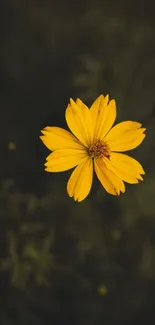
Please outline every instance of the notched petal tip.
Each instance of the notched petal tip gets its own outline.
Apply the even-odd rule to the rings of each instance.
[[[140,175],[145,175],[146,174],[142,166],[140,165],[141,168],[140,171],[138,171],[141,178],[143,177]],[[142,178],[142,180],[143,180],[143,179]]]
[[[75,103],[75,102],[71,97],[70,100],[70,104],[67,105],[74,105]]]
[[[111,99],[109,103],[110,106],[113,106],[111,105],[116,106],[116,102],[115,99]]]
[[[53,132],[51,131],[55,128],[59,128],[57,127],[52,127],[54,126],[50,127],[52,126],[48,126],[44,127],[42,130],[41,128],[41,132],[44,136],[48,136],[48,135]]]
[[[117,191],[117,189],[113,187],[113,189],[115,193],[116,196],[119,196],[120,195],[120,191]]]
[[[146,131],[146,128],[141,128],[142,133]],[[145,135],[146,137],[146,134]]]
[[[77,103],[75,104],[80,104],[82,102],[80,98],[77,98],[75,102]]]
[[[132,123],[138,124],[136,126],[138,130],[140,128],[142,127],[142,123],[139,122],[131,121]],[[130,121],[129,121],[130,122]]]
[[[40,131],[44,136],[44,134],[46,130],[44,129],[46,128],[40,130]],[[41,136],[42,136],[42,135],[41,134]]]
[[[98,96],[97,99],[104,99],[104,95],[102,94]]]
[[[44,170],[47,172],[51,172],[49,168],[47,166]]]
[[[50,130],[51,127],[49,126],[44,127],[41,131],[43,134],[46,130],[46,132]]]
[[[85,198],[76,197],[75,195],[70,195],[68,192],[68,196],[72,199],[73,199],[75,203],[81,202],[85,200]]]

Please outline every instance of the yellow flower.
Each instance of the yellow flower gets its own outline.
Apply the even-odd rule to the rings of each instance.
[[[75,202],[84,200],[89,193],[92,185],[93,177],[93,166],[99,180],[107,192],[114,195],[118,195],[122,192],[125,192],[125,186],[123,181],[132,184],[137,183],[144,178],[140,175],[145,173],[139,162],[127,155],[120,153],[126,151],[136,148],[142,142],[145,137],[145,128],[141,128],[141,124],[137,122],[129,121],[122,122],[112,127],[116,118],[116,105],[115,100],[109,100],[109,96],[100,95],[91,106],[90,109],[78,98],[75,103],[71,98],[66,111],[66,121],[72,133],[64,129],[57,127],[45,127],[42,131],[43,134],[40,138],[49,150],[53,151],[47,158],[46,166],[45,170],[49,172],[59,172],[67,170],[77,166],[72,173],[67,184],[67,191],[70,197],[74,197]]]
[[[108,288],[103,284],[101,284],[98,288],[97,292],[98,292],[99,295],[104,296],[108,293]]]
[[[11,141],[8,143],[8,148],[11,152],[12,151],[16,150],[16,146],[15,142]]]

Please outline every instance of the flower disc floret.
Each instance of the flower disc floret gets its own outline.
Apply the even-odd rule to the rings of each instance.
[[[110,149],[107,143],[103,141],[101,141],[100,139],[96,141],[92,144],[90,146],[88,150],[88,153],[91,158],[101,158],[105,157],[110,158]]]

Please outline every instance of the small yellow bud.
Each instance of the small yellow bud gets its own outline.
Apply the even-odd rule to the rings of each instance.
[[[8,148],[11,152],[12,151],[16,150],[16,146],[15,142],[11,141],[8,143]]]
[[[108,291],[107,287],[103,284],[101,284],[98,288],[97,292],[98,292],[99,295],[104,296],[108,293]]]

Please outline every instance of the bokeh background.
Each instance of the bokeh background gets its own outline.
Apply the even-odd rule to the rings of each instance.
[[[133,325],[139,323],[155,324],[155,133],[155,37],[154,6],[153,1],[91,0],[87,1],[54,0],[48,1],[0,0],[0,141],[1,145],[0,174],[0,325],[54,325],[65,324],[83,325],[106,324]],[[117,122],[127,119],[142,122],[147,129],[147,136],[142,146],[129,153],[141,162],[146,171],[145,180],[137,185],[127,185],[125,194],[115,197],[108,195],[95,179],[91,193],[85,201],[78,203],[69,198],[66,192],[66,184],[71,172],[51,174],[44,171],[44,161],[49,152],[39,140],[40,130],[49,124],[66,128],[64,116],[65,110],[70,97],[74,98],[79,97],[89,105],[102,93],[116,99],[118,115]]]

